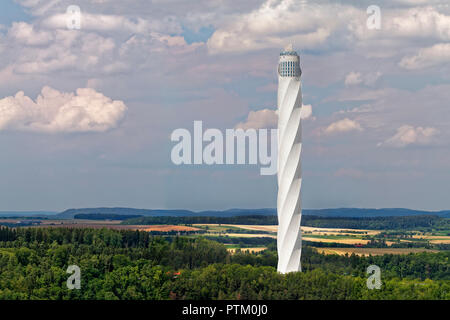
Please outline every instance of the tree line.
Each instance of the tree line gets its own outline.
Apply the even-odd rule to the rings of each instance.
[[[389,255],[370,257],[323,255],[307,246],[303,246],[302,261],[303,272],[283,275],[276,272],[277,257],[275,244],[270,244],[268,250],[255,254],[240,252],[231,255],[221,243],[201,238],[169,237],[150,236],[147,232],[103,229],[55,228],[0,228],[0,299],[308,299],[450,299],[449,252],[414,254],[399,256]],[[382,290],[369,290],[366,286],[366,267],[374,263],[382,268]],[[81,290],[69,290],[66,285],[68,275],[66,271],[69,265],[78,265],[81,271]]]
[[[382,230],[404,230],[425,229],[450,230],[450,219],[432,215],[399,216],[387,217],[326,217],[307,215],[302,215],[301,226],[332,228],[367,229]],[[133,225],[173,224],[214,224],[275,225],[279,223],[276,215],[247,215],[245,216],[223,217],[202,216],[192,217],[171,217],[167,216],[155,217],[143,217],[128,219],[122,222],[122,224]]]

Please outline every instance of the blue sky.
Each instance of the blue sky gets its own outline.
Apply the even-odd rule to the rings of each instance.
[[[120,206],[151,208],[215,209],[276,207],[276,176],[260,176],[260,167],[256,165],[222,166],[175,166],[170,159],[172,131],[179,128],[192,130],[193,120],[202,120],[205,127],[224,129],[239,127],[262,129],[276,127],[277,63],[280,50],[290,42],[301,55],[303,104],[311,113],[303,121],[303,168],[302,203],[304,208],[353,207],[402,207],[433,210],[449,209],[450,154],[449,150],[450,52],[450,8],[448,1],[403,0],[379,1],[381,24],[379,29],[368,29],[366,9],[372,1],[214,0],[133,1],[129,2],[112,0],[76,1],[81,10],[81,29],[67,29],[67,8],[75,1],[57,0],[7,0],[0,3],[0,182],[0,210],[62,210],[73,207]]]
[[[10,26],[12,22],[17,21],[27,21],[31,18],[30,17],[24,10],[24,8],[15,2],[11,0],[5,0],[1,2],[0,20],[2,25],[6,26]]]

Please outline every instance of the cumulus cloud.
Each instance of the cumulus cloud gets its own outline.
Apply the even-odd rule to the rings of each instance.
[[[81,22],[81,28],[85,30],[125,32],[140,33],[147,33],[153,30],[161,31],[165,30],[169,33],[178,33],[182,31],[178,23],[172,20],[162,21],[151,21],[139,17],[138,19],[132,20],[126,17],[118,15],[113,15],[95,14],[83,12]],[[70,18],[69,14],[65,13],[63,14],[58,14],[51,16],[42,23],[46,28],[67,28],[67,22]]]
[[[433,138],[439,131],[435,128],[429,127],[425,128],[421,127],[415,127],[408,125],[404,125],[397,129],[397,133],[392,137],[383,142],[377,145],[380,146],[399,147],[397,148],[405,147],[409,145],[427,145],[431,143]]]
[[[275,110],[267,109],[255,111],[250,111],[246,121],[240,123],[236,125],[236,128],[245,130],[250,129],[274,128],[277,126],[278,118],[277,112]]]
[[[363,129],[359,123],[353,120],[346,118],[345,119],[339,120],[330,124],[324,131],[325,134],[331,134],[347,132],[352,131],[363,131]]]
[[[420,49],[416,55],[405,57],[400,61],[399,65],[406,69],[420,69],[434,66],[446,63],[450,63],[450,43],[439,43],[427,48]]]
[[[12,25],[7,35],[6,39],[8,43],[9,50],[2,55],[1,57],[8,62],[14,74],[46,74],[62,70],[74,69],[88,73],[99,71],[104,71],[107,66],[116,62],[115,53],[116,43],[111,37],[104,37],[95,33],[72,32],[71,30],[59,30],[43,31],[33,25],[22,23]],[[13,54],[18,52],[21,54]]]
[[[352,17],[352,13],[359,11],[349,6],[327,4],[311,5],[306,2],[290,0],[267,0],[256,10],[238,16],[228,23],[217,30],[208,41],[208,48],[211,53],[228,52],[242,52],[270,48],[282,48],[288,43],[295,43],[303,49],[315,47],[324,43],[334,31],[340,27],[344,27]]]
[[[114,73],[135,72],[149,66],[160,66],[161,60],[168,59],[172,55],[181,55],[193,52],[204,44],[198,43],[187,44],[183,37],[169,35],[152,31],[146,34],[133,34],[129,31],[130,35],[126,35],[119,39],[114,35],[105,36],[97,32],[84,30],[46,29],[32,24],[22,23],[14,23],[4,37],[0,33],[0,82],[7,80],[3,73],[7,71],[13,75],[24,76],[38,74],[42,75],[54,73],[61,71],[72,72],[77,75],[81,72],[86,76],[91,78]],[[8,50],[1,50],[7,46]]]
[[[65,93],[46,86],[42,89],[40,94],[35,101],[25,95],[23,91],[19,91],[15,96],[10,96],[0,100],[0,131],[28,131],[52,133],[65,132],[102,132],[116,127],[124,117],[127,110],[126,106],[123,101],[113,100],[94,90],[89,88],[81,88],[76,90],[76,93]]]
[[[301,119],[307,119],[312,118],[310,119],[315,120],[315,117],[312,117],[312,105],[302,105],[301,115]]]
[[[369,73],[362,75],[362,73],[352,71],[346,75],[344,83],[347,86],[357,85],[363,83],[368,86],[373,86],[382,74],[381,72],[377,72]]]
[[[435,37],[444,40],[450,40],[450,16],[441,13],[434,7],[429,6],[427,7],[418,7],[407,10],[401,11],[401,14],[393,17],[388,26],[388,31],[392,32],[396,35],[415,37],[420,36],[426,37],[429,36]]]
[[[49,43],[53,38],[51,33],[47,31],[39,31],[35,30],[34,26],[25,22],[13,22],[11,27],[8,32],[8,36],[13,39],[20,43],[31,46],[36,45],[44,45]]]
[[[351,29],[358,39],[371,39],[378,38],[386,40],[389,39],[428,38],[446,40],[450,40],[450,16],[440,12],[436,7],[429,6],[425,7],[416,7],[408,9],[403,8],[399,9],[382,10],[382,28],[377,32],[367,29],[365,25],[352,24]]]
[[[244,130],[252,128],[253,129],[276,128],[278,123],[278,117],[277,110],[267,109],[263,109],[256,111],[250,111],[246,121],[240,123],[236,125],[236,128],[244,129]],[[312,118],[312,105],[303,105],[302,108],[301,119],[305,119]]]

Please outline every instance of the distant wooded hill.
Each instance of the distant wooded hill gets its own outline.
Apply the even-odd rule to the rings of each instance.
[[[70,209],[55,215],[52,217],[59,218],[73,219],[75,215],[88,214],[124,215],[158,217],[162,216],[181,217],[200,217],[204,216],[219,217],[229,217],[251,215],[266,215],[271,216],[276,215],[276,209],[272,208],[252,209],[232,209],[220,211],[204,211],[196,212],[188,210],[170,210],[123,208],[85,208],[81,209]],[[312,215],[322,217],[380,217],[403,216],[428,215],[434,215],[442,217],[450,217],[450,211],[428,211],[414,210],[399,208],[373,209],[345,208],[338,208],[336,209],[303,209],[303,215]]]

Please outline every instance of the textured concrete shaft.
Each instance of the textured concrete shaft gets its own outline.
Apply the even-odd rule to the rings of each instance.
[[[301,271],[300,259],[301,255],[301,196],[300,198],[302,180],[301,169],[302,130],[301,125],[302,98],[300,78],[301,74],[299,56],[288,46],[280,55],[280,61],[278,69],[279,78],[278,97],[278,113],[279,117],[278,126],[278,189],[277,206],[278,222],[279,222],[277,239],[278,259],[278,271],[282,273]]]

